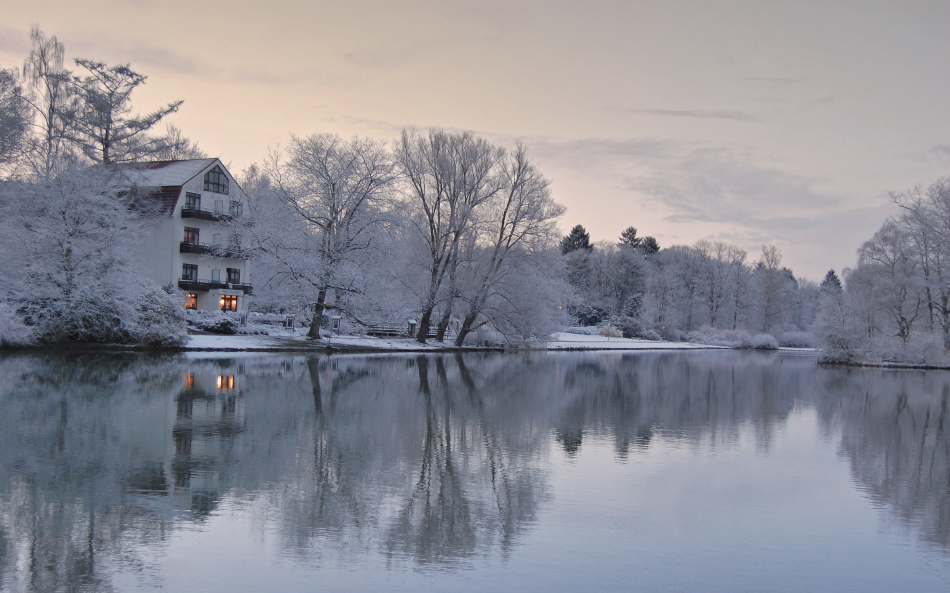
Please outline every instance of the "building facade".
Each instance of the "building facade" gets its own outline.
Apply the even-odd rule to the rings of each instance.
[[[139,258],[147,276],[162,286],[175,286],[186,294],[185,308],[209,311],[244,311],[252,291],[249,264],[239,238],[233,231],[231,223],[243,215],[247,207],[247,197],[218,158],[203,159],[133,163],[123,167],[131,182],[136,201],[151,222],[151,233],[141,240]]]

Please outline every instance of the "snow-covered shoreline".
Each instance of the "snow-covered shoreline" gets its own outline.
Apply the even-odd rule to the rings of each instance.
[[[327,351],[418,352],[501,350],[502,346],[469,346],[458,348],[450,343],[443,344],[435,343],[422,344],[411,338],[384,338],[368,336],[348,336],[334,335],[316,342],[299,333],[279,335],[279,336],[251,335],[213,335],[209,334],[191,335],[181,350],[190,351]],[[591,336],[559,332],[552,335],[549,341],[530,344],[524,349],[560,351],[639,350],[678,350],[723,349],[723,347],[692,343],[606,337],[597,335]]]

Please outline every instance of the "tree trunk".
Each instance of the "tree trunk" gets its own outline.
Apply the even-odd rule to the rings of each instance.
[[[322,323],[322,319],[325,306],[325,301],[327,292],[326,288],[321,288],[318,293],[317,302],[314,307],[314,312],[311,325],[308,332],[308,337],[312,339],[320,339],[320,327]]]
[[[427,306],[420,319],[418,332],[416,338],[418,342],[425,344],[427,339],[434,306]]]
[[[443,342],[450,320],[455,298],[450,298],[445,310],[437,327],[437,332],[436,341]]]
[[[465,339],[470,332],[475,320],[477,316],[477,311],[471,310],[463,321],[455,341],[455,346],[460,347],[463,345]]]

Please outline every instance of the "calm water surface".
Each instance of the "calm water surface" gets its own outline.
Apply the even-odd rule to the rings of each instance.
[[[950,373],[816,367],[813,356],[724,352],[673,353],[303,357],[278,355],[228,357],[10,356],[0,358],[0,590],[5,591],[945,591],[950,590]]]

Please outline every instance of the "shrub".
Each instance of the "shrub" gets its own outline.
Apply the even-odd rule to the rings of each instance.
[[[799,348],[813,348],[815,342],[814,337],[809,332],[784,332],[776,336],[780,347]]]
[[[599,307],[588,305],[582,305],[569,310],[572,316],[576,319],[579,326],[593,326],[598,325],[608,318],[609,315],[607,311]]]
[[[191,311],[188,316],[188,323],[197,330],[220,334],[232,335],[237,332],[239,325],[235,319],[220,312],[199,312]]]
[[[186,317],[183,309],[181,296],[176,290],[173,295],[156,286],[153,285],[146,287],[138,311],[137,327],[136,332],[139,342],[145,346],[156,347],[167,347],[180,346],[188,340],[187,332]]]
[[[0,347],[15,347],[29,345],[33,340],[33,333],[31,329],[27,327],[16,313],[13,308],[4,303],[0,303]]]
[[[600,327],[598,332],[600,336],[619,338],[623,337],[623,333],[618,329],[609,325],[604,325]]]

